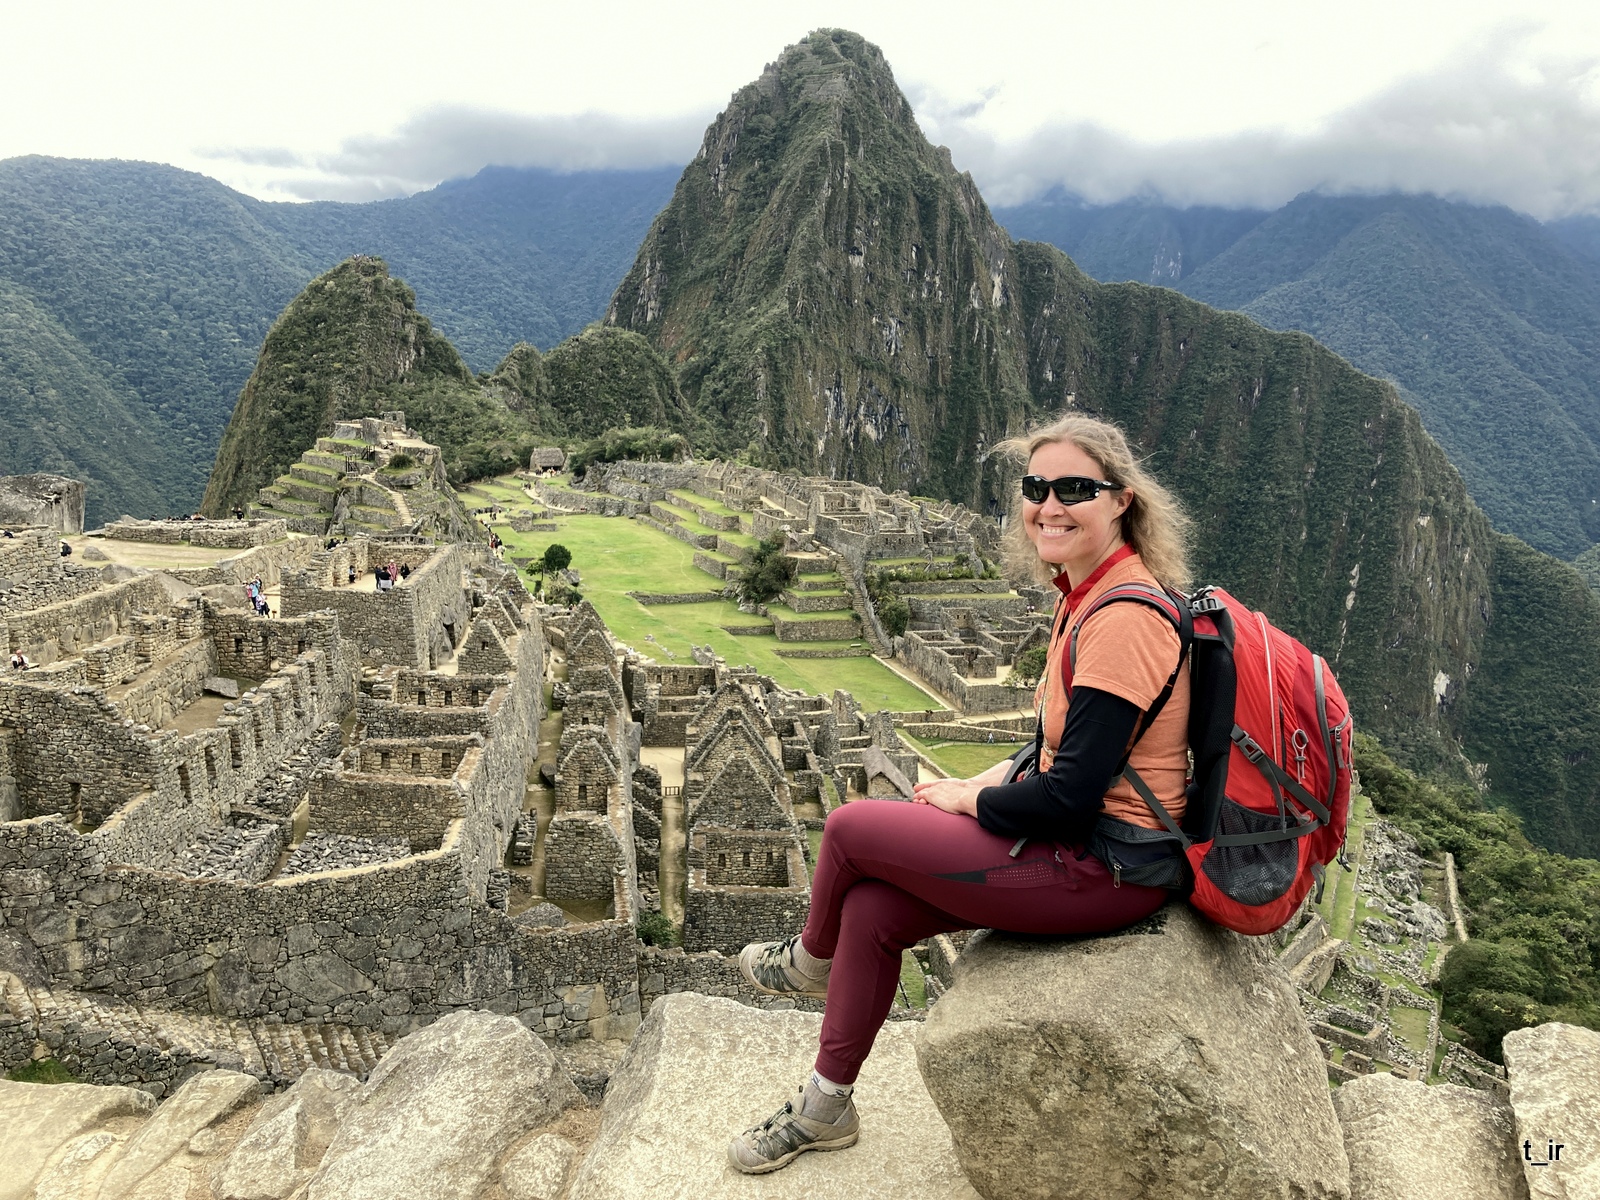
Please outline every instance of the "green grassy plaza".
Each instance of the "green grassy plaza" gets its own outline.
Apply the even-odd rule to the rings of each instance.
[[[969,778],[993,766],[1003,758],[1011,757],[1021,748],[1021,744],[943,741],[918,738],[902,731],[903,737],[954,778]]]
[[[851,646],[850,642],[780,643],[770,632],[759,636],[728,634],[722,626],[770,627],[770,621],[740,612],[732,601],[643,606],[625,592],[683,593],[721,591],[722,582],[693,565],[694,548],[633,520],[576,514],[556,516],[557,532],[519,533],[500,523],[492,528],[505,541],[507,559],[542,556],[547,545],[557,541],[572,551],[572,567],[581,572],[581,594],[591,602],[617,638],[659,662],[692,661],[690,645],[709,645],[733,665],[748,664],[785,686],[829,696],[836,687],[850,691],[866,710],[913,711],[944,707],[936,699],[870,656],[829,659],[780,658],[777,650]],[[513,509],[535,504],[512,483],[500,480],[473,485],[464,495],[468,505],[481,506],[474,491]],[[797,619],[819,619],[829,614],[808,614]]]

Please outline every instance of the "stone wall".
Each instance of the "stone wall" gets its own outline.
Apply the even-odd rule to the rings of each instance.
[[[139,612],[165,611],[171,603],[165,589],[155,576],[144,576],[26,612],[8,614],[6,622],[11,652],[22,651],[32,662],[42,665],[79,654],[85,647],[114,636],[132,632],[132,618]]]
[[[778,616],[772,616],[774,632],[780,642],[804,642],[846,640],[853,640],[861,636],[860,621],[852,612],[849,616],[834,619],[820,618],[801,620],[786,619]]]
[[[481,548],[456,545],[432,550],[412,574],[385,593],[348,586],[334,586],[327,564],[343,553],[361,555],[367,553],[363,543],[352,549],[343,546],[320,556],[311,568],[286,574],[282,590],[282,615],[291,616],[329,609],[338,615],[342,632],[366,659],[428,669],[449,656],[467,633],[471,606],[463,586],[462,572],[467,563],[486,554]],[[406,550],[383,545],[372,547],[372,562]]]

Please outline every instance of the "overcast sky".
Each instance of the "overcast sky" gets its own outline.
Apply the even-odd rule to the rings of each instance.
[[[370,199],[413,192],[492,164],[563,168],[677,166],[693,155],[706,122],[785,45],[821,25],[852,28],[882,46],[930,139],[948,145],[997,205],[1029,199],[1058,184],[1097,203],[1141,195],[1180,204],[1276,205],[1307,189],[1427,191],[1510,206],[1543,218],[1600,210],[1600,4],[1570,0],[1302,0],[899,3],[538,3],[473,0],[347,4],[337,0],[82,2],[6,6],[7,69],[0,77],[0,157],[29,153],[156,160],[203,172],[262,199]]]

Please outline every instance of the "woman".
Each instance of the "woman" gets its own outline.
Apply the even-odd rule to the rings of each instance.
[[[1187,767],[1188,672],[1179,668],[1180,640],[1167,616],[1141,602],[1110,603],[1079,628],[1078,621],[1108,589],[1132,582],[1180,587],[1186,582],[1187,519],[1171,495],[1140,466],[1119,428],[1087,416],[1071,415],[1000,448],[1027,464],[1007,534],[1018,562],[1062,592],[1039,692],[1042,733],[1038,775],[1014,783],[1009,759],[970,779],[918,783],[913,804],[859,799],[830,813],[813,877],[810,913],[803,933],[780,942],[748,945],[739,959],[745,979],[765,994],[827,998],[820,1050],[812,1076],[772,1118],[733,1139],[728,1152],[734,1167],[751,1174],[777,1170],[806,1150],[840,1149],[856,1143],[859,1125],[851,1096],[856,1077],[891,1006],[905,948],[940,932],[983,926],[1030,934],[1099,934],[1126,927],[1152,914],[1168,898],[1165,888],[1133,885],[1085,849],[1094,830],[1132,830],[1134,841],[1162,825],[1118,772],[1125,757],[1167,809],[1181,820]],[[1147,730],[1141,718],[1170,687],[1170,694]],[[1164,859],[1172,848],[1157,841],[1150,852]],[[1066,653],[1074,628],[1079,629],[1075,657]]]

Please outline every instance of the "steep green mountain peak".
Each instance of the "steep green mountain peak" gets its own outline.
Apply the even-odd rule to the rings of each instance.
[[[450,343],[416,310],[414,293],[404,283],[390,276],[384,260],[356,255],[313,280],[283,312],[268,333],[254,372],[247,382],[222,439],[202,510],[216,516],[252,499],[259,488],[272,481],[337,420],[375,414],[379,390],[395,384],[431,382],[473,385],[471,374]]]
[[[738,91],[710,129],[612,301],[606,322],[642,333],[675,364],[696,417],[695,444],[719,453],[745,452],[762,462],[976,501],[985,497],[980,445],[1001,436],[1028,402],[1019,359],[1020,323],[1008,280],[1009,240],[992,218],[974,183],[924,138],[880,51],[853,33],[820,30],[788,49],[755,82]]]

